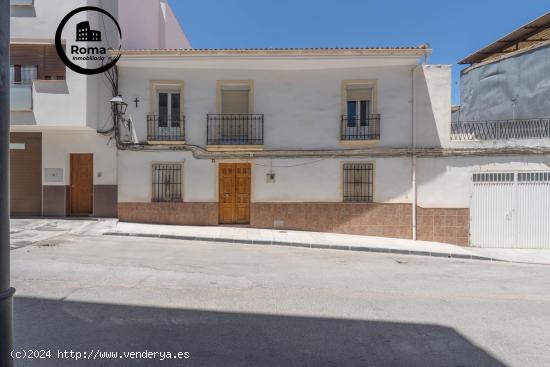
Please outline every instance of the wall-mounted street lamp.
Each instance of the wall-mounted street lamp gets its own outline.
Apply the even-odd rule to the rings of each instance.
[[[117,117],[123,116],[126,112],[126,110],[128,105],[123,99],[121,95],[117,95],[110,100],[111,105]]]

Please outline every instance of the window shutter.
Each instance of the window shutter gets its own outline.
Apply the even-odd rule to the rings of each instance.
[[[232,90],[222,89],[222,114],[249,114],[249,90]]]
[[[372,88],[354,88],[352,87],[347,89],[347,100],[350,101],[366,100],[371,101],[372,99]]]

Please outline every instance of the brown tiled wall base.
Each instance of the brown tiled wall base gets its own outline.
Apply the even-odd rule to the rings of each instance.
[[[341,233],[402,238],[411,238],[412,234],[411,223],[411,205],[406,204],[356,203],[251,203],[251,227],[274,228],[274,221],[283,221],[286,229]]]
[[[65,186],[43,185],[43,217],[64,217],[70,215],[70,190],[69,186]],[[95,185],[93,196],[93,217],[102,217],[117,218],[117,185]]]
[[[218,225],[218,207],[217,203],[118,203],[118,218],[122,221],[161,224],[201,225]]]
[[[43,193],[43,199],[42,208],[44,217],[64,217],[66,214],[66,208],[67,186],[42,185]]]
[[[251,203],[251,228],[275,228],[275,221],[282,221],[283,225],[277,229],[302,230],[412,239],[411,204],[353,203]],[[218,225],[218,203],[118,203],[118,218],[123,221],[163,224],[202,225]],[[419,240],[436,241],[468,246],[469,226],[469,209],[428,209],[417,207],[417,236]]]
[[[469,208],[454,209],[434,208],[421,208],[419,207],[417,211],[417,238],[421,240],[442,242],[465,246],[469,245]]]
[[[113,218],[117,217],[117,213],[118,191],[117,185],[95,185],[94,188],[93,205],[94,217],[102,217]]]

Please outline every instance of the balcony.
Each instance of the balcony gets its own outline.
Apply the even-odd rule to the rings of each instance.
[[[550,118],[539,118],[537,119],[524,119],[502,120],[467,122],[457,122],[451,123],[451,140],[462,141],[485,140],[533,139],[539,139],[550,138]]]
[[[159,117],[158,115],[147,115],[147,138],[148,142],[169,144],[172,143],[185,143],[185,116],[181,116],[174,118]]]
[[[380,140],[380,114],[370,114],[372,115],[360,116],[355,116],[341,115],[341,142],[376,142]]]
[[[10,111],[31,111],[33,106],[32,91],[32,85],[20,84],[11,84],[10,87]]]
[[[264,114],[207,114],[207,145],[209,149],[214,150],[218,149],[223,150],[232,147],[247,149],[261,149],[264,143],[263,134]]]

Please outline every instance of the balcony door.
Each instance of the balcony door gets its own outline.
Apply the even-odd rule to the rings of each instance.
[[[158,119],[157,134],[161,137],[180,136],[183,123],[181,109],[181,92],[178,90],[159,90],[157,93],[157,109]]]
[[[220,140],[222,144],[236,144],[243,141],[247,141],[253,133],[249,124],[250,102],[250,89],[249,85],[223,85],[221,92],[221,112],[222,116],[219,128]]]
[[[348,85],[346,89],[345,112],[345,117],[343,121],[344,136],[353,139],[361,140],[376,133],[376,127],[372,120],[373,108],[373,88],[363,85]]]

